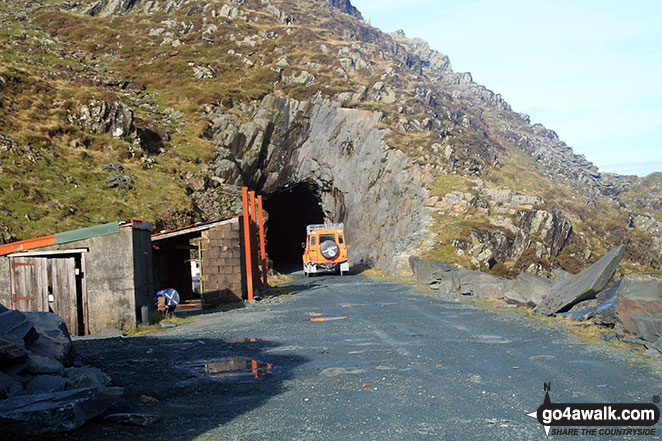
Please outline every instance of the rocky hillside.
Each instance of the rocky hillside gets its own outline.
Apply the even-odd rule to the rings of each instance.
[[[387,34],[366,24],[349,0],[308,1],[244,0],[59,0],[25,1],[0,2],[0,240],[9,241],[119,218],[144,217],[162,228],[233,215],[237,210],[237,186],[246,185],[268,196],[302,183],[320,199],[326,218],[347,223],[354,258],[387,270],[406,270],[409,255],[422,255],[510,277],[524,270],[543,275],[558,267],[577,273],[615,245],[628,245],[620,272],[662,271],[662,172],[644,178],[604,174],[560,140],[557,134],[515,112],[501,96],[473,82],[470,74],[454,72],[447,56],[431,50],[423,40],[407,38],[402,32]]]

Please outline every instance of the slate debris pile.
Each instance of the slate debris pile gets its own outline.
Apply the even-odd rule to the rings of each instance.
[[[596,324],[613,328],[620,339],[635,340],[647,348],[648,355],[662,358],[662,274],[645,274],[627,275],[606,288],[613,277],[626,249],[620,245],[606,254],[598,261],[576,275],[559,271],[554,279],[547,279],[523,272],[514,281],[487,274],[451,266],[441,262],[412,256],[409,262],[415,278],[420,282],[440,291],[443,295],[456,296],[472,296],[477,298],[502,299],[509,303],[533,308],[534,312],[546,315],[563,315],[575,320],[589,320]]]
[[[0,433],[9,434],[31,435],[72,430],[82,425],[91,418],[101,415],[123,395],[123,388],[109,387],[111,379],[97,368],[82,365],[74,361],[75,353],[69,333],[63,319],[49,312],[23,312],[8,309],[0,304]]]

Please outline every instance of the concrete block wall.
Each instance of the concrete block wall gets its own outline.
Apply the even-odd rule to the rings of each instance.
[[[245,289],[244,276],[245,268],[242,250],[243,241],[241,237],[240,218],[235,218],[230,223],[212,228],[202,233],[202,281],[204,292],[204,307],[213,307],[222,304],[241,302],[245,297]]]

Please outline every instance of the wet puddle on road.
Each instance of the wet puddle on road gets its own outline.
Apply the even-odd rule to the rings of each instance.
[[[215,379],[257,379],[263,377],[272,373],[273,367],[271,364],[261,362],[243,357],[225,357],[213,359],[204,360],[178,365],[178,367],[191,369],[198,375]]]

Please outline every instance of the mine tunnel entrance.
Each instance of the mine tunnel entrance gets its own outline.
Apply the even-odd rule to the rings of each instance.
[[[319,224],[324,223],[324,214],[319,196],[315,187],[308,184],[298,184],[271,195],[264,201],[264,209],[269,213],[269,219],[267,225],[267,254],[273,261],[276,268],[291,267],[302,264],[302,258],[303,250],[300,244],[306,240],[306,226],[310,224]]]

